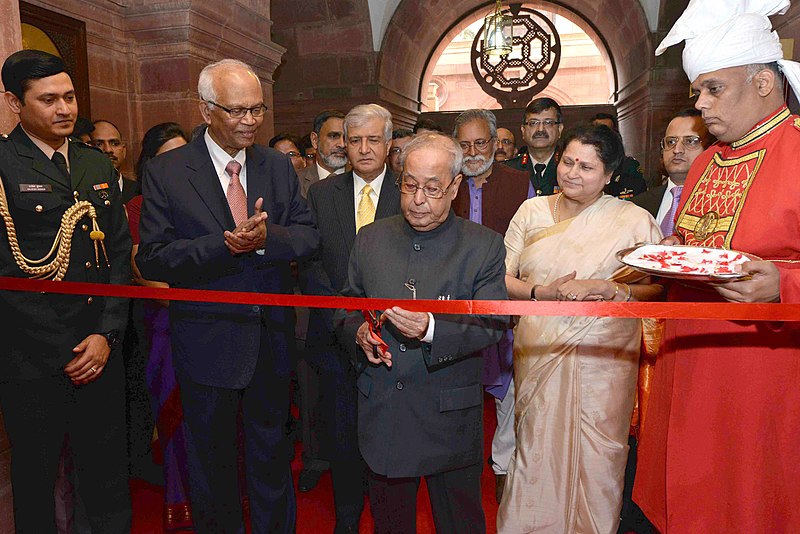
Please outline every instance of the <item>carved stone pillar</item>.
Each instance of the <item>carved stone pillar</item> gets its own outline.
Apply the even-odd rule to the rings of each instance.
[[[13,534],[15,530],[13,516],[13,504],[10,477],[10,445],[3,426],[2,413],[0,413],[0,534]],[[0,65],[11,54],[21,49],[21,31],[18,0],[0,0]],[[15,116],[3,101],[0,105],[0,133],[7,133],[17,124],[17,116]]]

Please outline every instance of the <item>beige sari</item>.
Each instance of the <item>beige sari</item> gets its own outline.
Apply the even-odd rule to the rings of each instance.
[[[516,451],[509,467],[504,496],[498,514],[498,530],[502,533],[614,533],[618,529],[628,437],[636,387],[642,326],[640,319],[522,316],[514,332],[514,377],[516,389]],[[615,258],[615,252],[640,242],[659,242],[662,233],[651,216],[639,206],[605,195],[574,218],[554,224],[546,196],[526,200],[512,220],[505,238],[507,253],[507,273],[529,283],[546,285],[575,269],[578,279],[621,279],[629,274]]]

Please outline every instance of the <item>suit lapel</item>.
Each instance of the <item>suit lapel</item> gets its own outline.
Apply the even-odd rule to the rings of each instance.
[[[397,209],[399,205],[399,191],[395,184],[395,177],[388,167],[381,187],[381,191],[376,211],[375,220],[385,218],[397,214]]]
[[[206,146],[204,136],[199,136],[191,145],[192,154],[187,161],[188,181],[197,192],[201,200],[208,208],[213,217],[217,220],[221,228],[228,230],[235,228],[235,224],[227,201]],[[248,166],[248,178],[250,170]]]
[[[71,185],[58,169],[30,139],[22,129],[21,125],[18,125],[9,136],[14,142],[18,154],[31,160],[31,168],[54,182],[71,189]]]
[[[356,232],[355,223],[355,208],[353,188],[353,176],[352,171],[342,175],[342,177],[335,185],[333,202],[337,217],[344,237],[347,251],[351,249],[354,241]]]
[[[268,183],[271,179],[271,175],[267,170],[267,161],[262,153],[251,147],[246,149],[247,188],[248,210],[248,216],[253,216],[255,203],[258,198],[263,198],[262,211],[268,211],[268,199],[266,194],[268,190]]]

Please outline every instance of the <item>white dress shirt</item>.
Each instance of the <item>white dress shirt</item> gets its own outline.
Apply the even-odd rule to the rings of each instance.
[[[239,178],[246,195],[247,192],[246,153],[244,149],[240,150],[235,156],[231,156],[217,144],[209,134],[208,129],[205,130],[204,137],[209,153],[224,194],[227,194],[228,185],[230,184],[231,178],[226,171],[226,167],[231,160],[235,160],[241,164]]]
[[[331,175],[338,174],[342,174],[346,168],[344,166],[331,172],[319,165],[318,161],[316,164],[319,180],[323,180]]]

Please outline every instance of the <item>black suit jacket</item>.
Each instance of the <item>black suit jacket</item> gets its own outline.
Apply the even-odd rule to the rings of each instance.
[[[430,344],[406,338],[389,323],[382,327],[382,336],[393,356],[393,367],[369,364],[355,341],[356,331],[363,322],[361,312],[338,315],[341,340],[346,340],[354,361],[361,372],[357,382],[359,392],[358,417],[359,444],[363,457],[373,472],[390,477],[410,477],[434,474],[482,462],[482,383],[483,357],[477,351],[498,341],[506,327],[508,317],[491,317],[436,314],[433,340]],[[416,232],[401,215],[383,219],[363,228],[356,238],[349,263],[348,282],[343,295],[355,297],[410,299],[411,293],[404,284],[414,284],[418,299],[489,300],[507,298],[505,282],[505,249],[502,236],[489,229],[458,217],[451,211],[447,220],[429,232]]]
[[[304,294],[319,295],[340,295],[347,282],[347,268],[352,247],[356,237],[355,225],[354,180],[352,171],[337,175],[332,175],[311,185],[308,192],[308,202],[315,216],[320,233],[320,248],[313,261],[305,262],[301,267],[301,288]],[[321,367],[326,367],[327,350],[335,345],[333,337],[333,309],[310,309],[309,323],[306,345],[309,349],[307,357]],[[376,209],[375,220],[400,214],[400,196],[392,171],[387,167]]]
[[[223,232],[235,228],[234,220],[202,135],[185,146],[171,151],[149,161],[145,171],[144,196],[140,224],[140,247],[136,261],[146,279],[167,281],[173,287],[267,293],[291,293],[293,286],[289,261],[312,256],[320,240],[310,210],[300,195],[296,175],[289,159],[273,149],[256,145],[246,150],[248,213],[252,215],[257,197],[264,198],[263,209],[268,215],[266,241],[263,255],[254,252],[233,256],[225,246]],[[197,383],[224,388],[243,388],[248,384],[255,369],[261,343],[262,323],[272,332],[269,341],[278,366],[291,364],[289,354],[294,342],[294,314],[292,308],[173,301],[169,307],[175,366]]]
[[[73,192],[78,191],[78,200],[89,200],[96,210],[98,225],[105,235],[104,241],[111,267],[107,267],[100,250],[100,268],[96,266],[94,243],[89,236],[92,226],[89,216],[81,218],[74,230],[68,268],[64,281],[122,284],[131,284],[130,263],[131,240],[117,182],[117,174],[110,161],[101,152],[78,141],[69,141],[70,180],[66,179],[18,125],[8,137],[0,138],[0,174],[22,253],[30,259],[42,259],[50,250],[65,211],[75,204]],[[34,379],[63,373],[63,368],[74,356],[72,349],[89,334],[117,330],[122,334],[127,321],[128,299],[32,293],[0,292],[0,337],[3,341],[3,355],[0,359],[0,381]],[[0,276],[30,277],[17,266],[9,247],[7,227],[0,234]]]
[[[123,177],[122,196],[122,201],[125,205],[134,197],[142,194],[142,186],[137,180],[133,180]]]
[[[631,199],[633,203],[645,209],[655,218],[656,218],[667,187],[666,183],[657,187],[645,191],[637,195]]]

